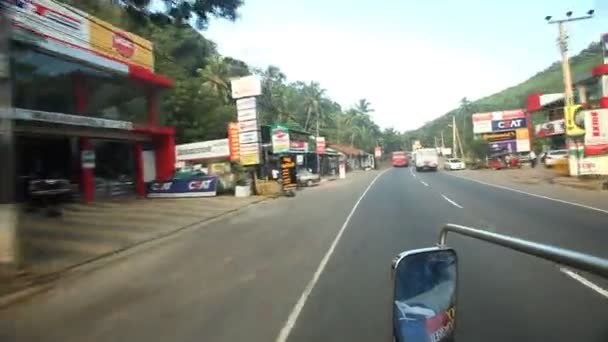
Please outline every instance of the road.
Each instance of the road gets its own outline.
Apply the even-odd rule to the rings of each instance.
[[[335,182],[301,192],[296,197],[269,201],[208,225],[198,227],[152,245],[142,247],[69,276],[48,293],[0,312],[0,341],[240,341],[390,341],[390,260],[401,250],[430,246],[435,243],[441,225],[447,222],[469,225],[608,257],[608,213],[488,186],[458,177],[458,173],[417,173],[405,168],[357,174],[345,181]],[[608,341],[608,298],[578,281],[553,264],[497,247],[450,235],[449,242],[459,252],[460,272],[458,303],[457,339],[465,341]],[[606,281],[583,275],[603,288],[608,288]]]

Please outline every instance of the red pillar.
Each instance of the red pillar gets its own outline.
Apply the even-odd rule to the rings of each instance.
[[[88,100],[87,91],[85,81],[82,75],[75,74],[73,80],[74,110],[76,114],[82,115],[86,115]],[[86,169],[82,167],[82,161],[81,159],[80,168],[81,172],[80,183],[80,188],[83,202],[88,203],[92,202],[94,199],[95,188],[94,187],[94,169]],[[92,150],[93,148],[88,138],[84,137],[80,139],[79,147],[82,159],[82,151],[88,150]]]
[[[139,198],[145,198],[145,187],[143,166],[142,145],[140,142],[135,142],[135,149],[136,171],[136,192]]]
[[[599,102],[600,108],[608,108],[608,97],[602,97]]]
[[[175,147],[174,136],[171,134],[167,134],[159,136],[156,142],[155,156],[156,162],[156,175],[158,180],[166,180],[170,179],[173,175],[175,168]]]

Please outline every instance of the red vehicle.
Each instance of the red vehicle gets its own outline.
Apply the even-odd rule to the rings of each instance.
[[[408,156],[406,152],[400,151],[396,151],[392,153],[392,165],[395,167],[405,167],[409,166],[409,161]]]

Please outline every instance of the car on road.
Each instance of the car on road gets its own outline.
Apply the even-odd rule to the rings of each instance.
[[[444,169],[447,170],[462,170],[466,169],[466,165],[465,164],[461,159],[455,158],[450,158],[445,161],[444,165]]]
[[[409,159],[407,154],[403,151],[394,151],[392,154],[392,163],[393,167],[408,167],[409,165]]]
[[[568,159],[568,150],[566,149],[561,149],[559,150],[551,150],[547,152],[544,158],[544,162],[546,167],[549,168],[557,165],[560,164],[566,163]]]
[[[317,184],[320,182],[320,178],[319,174],[316,174],[312,172],[312,171],[308,169],[303,168],[297,171],[297,181],[300,186],[305,186],[309,187]]]

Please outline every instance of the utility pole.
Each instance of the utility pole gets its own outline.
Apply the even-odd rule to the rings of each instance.
[[[4,269],[12,269],[19,264],[18,216],[15,201],[15,161],[12,113],[12,88],[10,44],[12,35],[12,19],[7,10],[7,5],[0,4],[0,166],[0,213],[0,272]]]
[[[593,18],[594,10],[589,10],[586,15],[577,17],[572,17],[572,11],[566,12],[567,19],[552,20],[552,16],[546,16],[545,19],[549,24],[557,24],[559,33],[558,40],[558,45],[560,49],[562,60],[562,64],[564,88],[565,104],[566,106],[570,106],[574,105],[574,101],[573,84],[568,53],[568,37],[565,24],[569,22],[585,20]]]
[[[453,152],[452,150],[453,156],[454,158],[458,158],[457,152],[456,137],[457,132],[456,127],[456,122],[455,117],[453,114],[452,121],[452,131],[453,129],[452,135],[453,139],[452,146]]]
[[[443,149],[445,148],[444,139],[444,133],[442,128],[441,133],[441,148]]]
[[[319,111],[317,108],[316,113],[316,131],[315,135],[316,137],[315,146],[317,145],[319,136]],[[320,157],[319,152],[317,147],[316,154],[317,173],[319,176],[320,178],[321,174]]]

